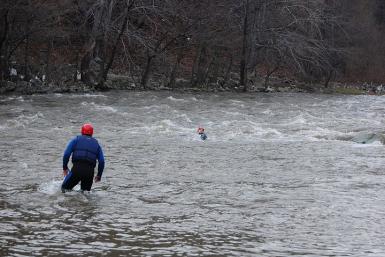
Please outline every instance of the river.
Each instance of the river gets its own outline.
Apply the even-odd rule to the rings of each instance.
[[[0,96],[0,256],[275,256],[385,256],[385,147],[379,140],[366,145],[353,142],[351,138],[364,133],[383,133],[385,125],[385,97],[367,96],[343,96],[304,94],[240,94],[220,93],[202,94],[159,92],[122,92],[88,94],[56,94],[25,96]],[[95,130],[94,134],[105,150],[106,166],[101,183],[95,184],[91,193],[80,194],[78,186],[73,192],[63,194],[60,190],[62,178],[62,155],[67,142],[79,133],[81,125],[86,122],[93,123]],[[201,141],[196,132],[198,126],[206,128],[208,139]]]

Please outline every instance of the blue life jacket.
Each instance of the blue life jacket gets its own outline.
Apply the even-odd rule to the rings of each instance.
[[[87,136],[81,135],[83,136],[77,136],[77,141],[73,148],[72,159],[73,162],[80,161],[87,161],[91,163],[95,168],[96,164],[96,161],[99,153],[99,149],[100,147],[98,141],[94,138]]]

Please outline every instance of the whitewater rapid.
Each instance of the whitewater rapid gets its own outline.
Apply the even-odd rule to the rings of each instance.
[[[2,181],[0,189],[0,256],[52,256],[73,255],[96,256],[337,256],[384,256],[385,173],[384,169],[385,151],[382,137],[385,124],[385,96],[347,96],[304,94],[201,94],[158,92],[122,92],[84,94],[57,94],[22,96],[0,96],[0,174]],[[87,121],[94,125],[96,137],[104,148],[106,160],[106,169],[101,183],[95,185],[90,194],[80,194],[78,190],[65,194],[60,192],[62,155],[67,142],[79,132],[81,125]],[[204,127],[208,137],[207,141],[201,141],[196,131],[198,127]]]

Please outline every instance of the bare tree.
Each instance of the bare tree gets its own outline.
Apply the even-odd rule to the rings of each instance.
[[[267,70],[266,83],[268,78],[282,66],[289,68],[305,77],[311,76],[332,69],[331,56],[338,51],[325,39],[323,30],[328,22],[336,22],[332,14],[325,11],[328,6],[321,0],[308,1],[300,0],[274,1],[262,0],[245,0],[244,3],[245,10],[244,14],[243,37],[243,43],[241,65],[241,84],[247,91],[247,71],[252,69],[259,64],[270,66]]]
[[[104,83],[107,78],[107,73],[111,68],[117,51],[118,45],[123,34],[127,27],[130,10],[134,7],[135,0],[118,1],[110,0],[100,0],[96,1],[87,1],[77,2],[79,12],[83,17],[83,24],[84,28],[83,33],[86,33],[87,39],[85,43],[81,61],[81,74],[83,83],[94,85],[100,89],[104,89]]]
[[[27,79],[38,71],[50,77],[61,77],[50,73],[59,72],[61,64],[71,64],[71,70],[80,69],[82,82],[104,90],[109,71],[129,73],[143,88],[147,88],[153,78],[172,88],[176,87],[177,76],[189,77],[192,87],[226,85],[233,77],[246,92],[255,78],[252,72],[263,70],[265,87],[275,72],[307,81],[324,81],[325,86],[339,74],[352,78],[364,76],[378,81],[382,79],[384,63],[383,31],[385,30],[384,1],[338,0],[204,0],[199,1],[185,0],[38,0],[3,0],[0,5],[0,79],[9,79],[11,65],[15,64]]]

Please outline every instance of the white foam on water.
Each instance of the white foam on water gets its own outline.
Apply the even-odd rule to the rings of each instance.
[[[245,116],[245,114],[237,111],[224,111],[222,112],[226,115],[239,116]]]
[[[82,102],[81,105],[84,106],[88,106],[86,107],[92,106],[97,110],[98,110],[104,111],[112,113],[117,113],[118,111],[117,109],[111,106],[101,105],[97,104],[94,102]]]
[[[82,95],[82,97],[93,97],[91,98],[95,97],[98,97],[107,98],[107,96],[102,94],[91,94],[87,93],[87,94]]]
[[[195,128],[187,127],[183,126],[176,122],[168,119],[164,119],[159,122],[159,126],[164,129],[165,129],[166,132],[175,132],[173,133],[181,132],[188,133],[192,131],[195,131]]]
[[[352,147],[359,148],[375,147],[384,147],[384,145],[379,141],[374,141],[374,142],[363,144],[358,143],[354,142],[352,142]]]
[[[130,131],[131,134],[153,134],[151,133],[158,134],[167,134],[171,136],[196,135],[196,130],[195,125],[191,125],[192,122],[185,113],[180,115],[178,115],[179,121],[167,119],[160,120],[151,124],[153,125],[142,124],[142,126],[134,127],[131,128]]]
[[[241,103],[232,103],[229,105],[239,108],[244,108],[247,106],[245,104]]]
[[[92,94],[86,93],[88,94],[77,94],[69,95],[69,98],[95,98],[99,97],[103,98],[107,98],[107,96],[102,94]]]
[[[229,102],[234,103],[242,103],[244,102],[240,100],[230,99]]]
[[[7,120],[3,126],[0,128],[11,128],[24,127],[40,119],[44,119],[44,115],[40,112],[37,113],[32,115],[26,115],[22,114],[14,119]]]
[[[39,186],[38,191],[46,194],[53,195],[59,192],[61,192],[61,185],[63,181],[55,180],[51,180],[53,181],[43,183]]]
[[[168,100],[176,102],[184,102],[187,100],[183,99],[179,99],[172,96],[168,96],[170,97],[167,97]]]
[[[23,169],[27,169],[28,168],[28,164],[24,162],[20,163],[20,164]]]
[[[103,110],[108,112],[115,113],[119,111],[115,108],[110,106],[96,106],[96,109]]]
[[[171,132],[171,131],[170,127],[164,124],[162,124],[158,122],[151,126],[146,126],[138,127],[135,129],[132,129],[133,133],[134,131],[135,130],[142,131],[146,131],[146,133],[159,132]]]
[[[327,128],[320,127],[316,127],[314,128],[307,128],[307,130],[302,130],[300,131],[306,135],[308,135],[314,137],[325,137],[331,139],[336,139],[339,137],[349,136],[348,135],[347,133],[334,130]]]
[[[58,193],[62,193],[61,190],[61,186],[63,182],[62,180],[51,180],[53,181],[45,182],[38,187],[38,191],[49,195],[53,195]],[[75,192],[80,190],[80,185],[78,185],[74,187],[73,190]],[[67,192],[70,193],[71,193],[71,191]]]
[[[25,101],[23,97],[21,96],[20,96],[15,99],[21,102],[24,102]]]
[[[308,124],[308,122],[306,118],[305,118],[303,114],[300,114],[295,117],[290,119],[290,121],[285,123],[280,123],[280,125],[286,125],[284,126],[291,125],[297,125]]]
[[[15,108],[10,108],[9,111],[10,112],[13,114],[20,114],[24,112],[22,111],[27,111],[23,108],[19,107],[13,107]]]
[[[163,119],[165,120],[161,120],[160,123],[162,125],[165,127],[176,127],[176,124],[172,121],[168,119]]]
[[[140,108],[147,110],[154,109],[158,110],[159,108],[160,110],[161,105],[148,105],[150,106],[144,106]]]
[[[258,122],[249,120],[238,121],[234,121],[226,120],[228,121],[223,121],[220,125],[216,124],[212,125],[211,128],[206,129],[207,132],[211,132],[211,136],[208,135],[210,139],[217,140],[243,140],[250,141],[269,140],[273,140],[279,138],[284,138],[288,135],[284,135],[279,129],[269,126],[265,126],[268,124],[262,124]]]
[[[267,109],[261,112],[261,113],[266,115],[270,115],[274,113],[273,112],[271,109]]]
[[[4,98],[6,99],[1,99],[0,101],[2,102],[6,102],[16,100],[20,100],[18,101],[24,102],[24,100],[23,96],[15,97],[17,96],[10,96],[8,97]]]
[[[193,121],[188,117],[188,115],[184,113],[180,114],[176,114],[176,118],[184,120],[190,123]]]

